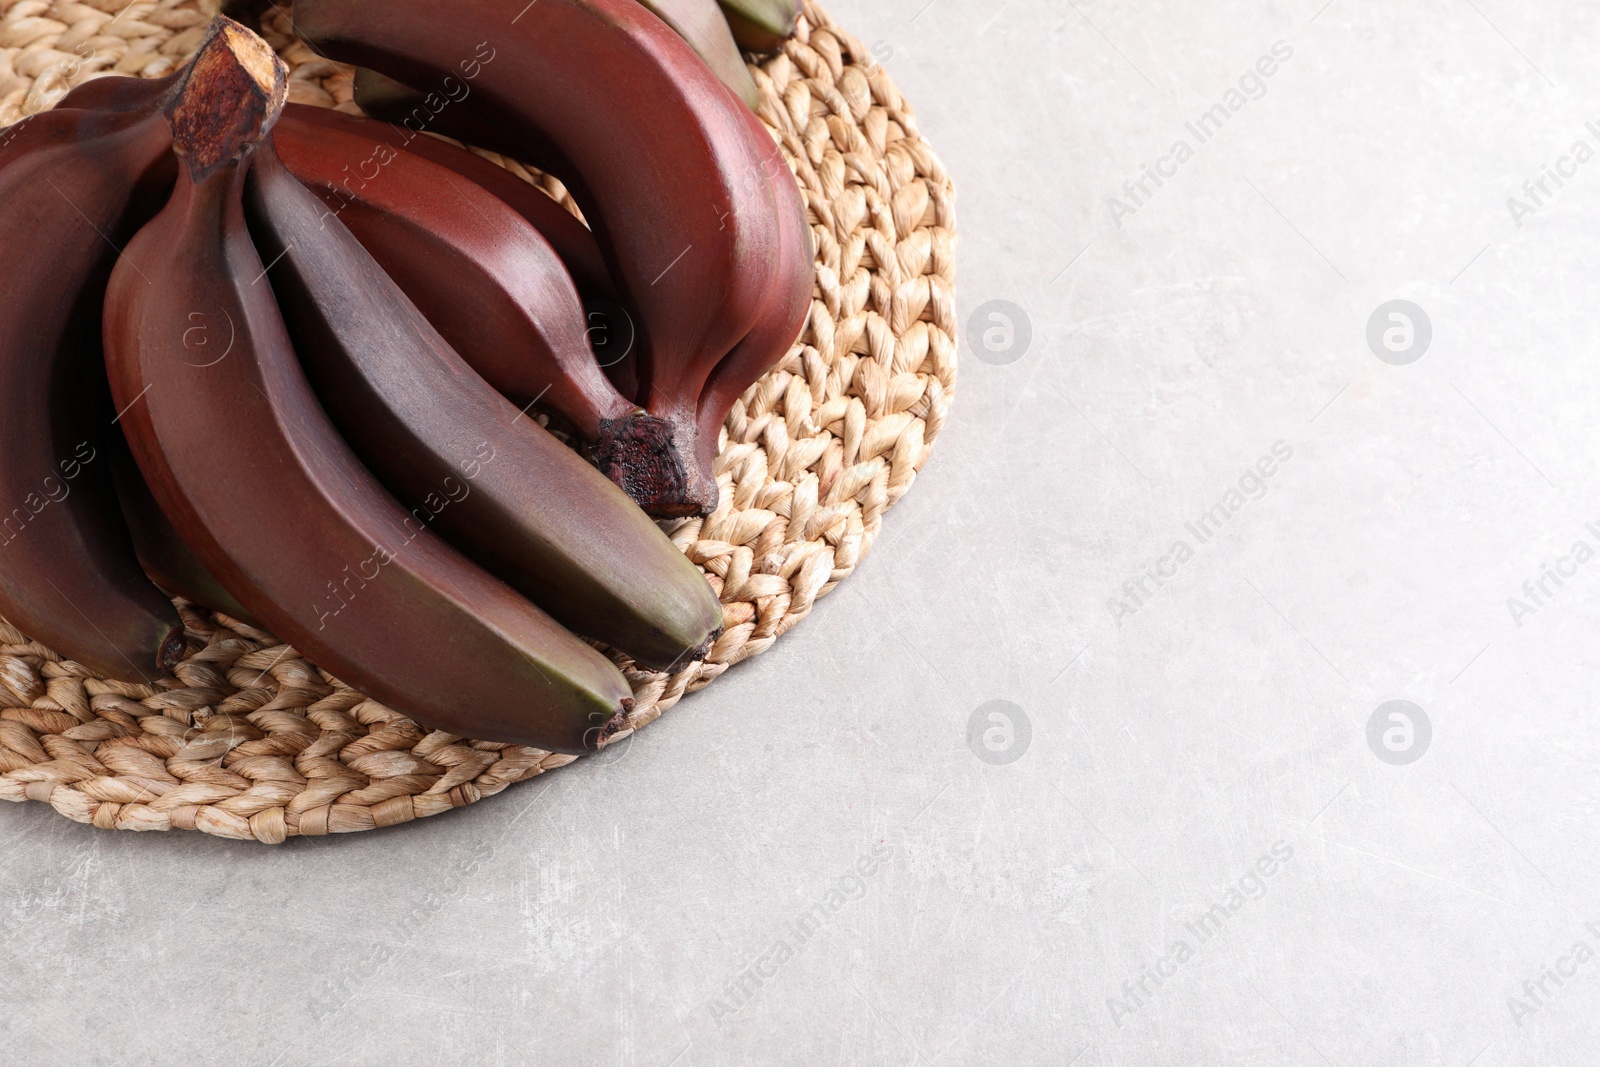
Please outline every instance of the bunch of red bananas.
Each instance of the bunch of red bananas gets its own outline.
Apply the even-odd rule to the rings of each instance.
[[[722,420],[741,393],[789,350],[808,313],[813,282],[811,237],[796,182],[772,139],[734,89],[673,28],[705,47],[707,25],[660,17],[703,5],[612,0],[296,0],[293,27],[324,55],[363,65],[366,92],[408,112],[395,124],[285,104],[288,72],[268,46],[241,23],[218,17],[191,62],[167,79],[98,78],[0,134],[0,616],[47,646],[110,678],[146,682],[185,654],[185,631],[167,591],[274,632],[352,686],[431,727],[569,753],[598,747],[624,725],[632,702],[626,678],[585,637],[662,670],[704,657],[723,627],[713,589],[650,518],[710,513],[719,491],[711,470]],[[534,186],[422,129],[454,133],[550,171],[571,188],[589,228]],[[627,357],[603,369],[589,329],[594,300],[637,329]],[[781,32],[793,23],[794,4],[728,0]],[[530,413],[536,404],[578,447],[569,447]],[[739,58],[714,0],[704,2],[729,50]]]

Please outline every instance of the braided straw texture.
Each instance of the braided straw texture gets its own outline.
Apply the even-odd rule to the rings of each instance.
[[[720,593],[727,629],[706,660],[671,674],[646,672],[617,657],[637,696],[629,727],[638,729],[739,661],[769,648],[857,565],[880,529],[884,511],[909,489],[947,415],[955,381],[954,188],[887,73],[816,5],[808,2],[798,31],[783,52],[751,68],[761,89],[760,115],[788,155],[804,192],[817,249],[817,282],[809,323],[787,357],[734,405],[717,465],[722,501],[714,515],[665,527]],[[387,826],[463,806],[571,761],[575,757],[430,731],[328,676],[271,635],[180,601],[190,650],[172,676],[145,687],[101,679],[0,622],[0,799],[44,801],[73,820],[125,830],[187,829],[262,842]],[[0,0],[0,126],[53,104],[68,88],[101,72],[159,77],[180,64],[199,40],[216,0]],[[291,100],[352,110],[349,70],[316,57],[274,14],[263,31],[291,67]],[[559,184],[491,156],[561,197]]]

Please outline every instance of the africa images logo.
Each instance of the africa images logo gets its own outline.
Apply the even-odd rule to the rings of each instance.
[[[1219,500],[1195,519],[1184,524],[1184,535],[1175,536],[1166,553],[1144,568],[1142,574],[1123,583],[1121,595],[1108,598],[1107,607],[1119,630],[1125,619],[1133,616],[1153,598],[1156,592],[1180,573],[1180,567],[1194,558],[1198,548],[1213,540],[1248,503],[1266,496],[1269,490],[1269,481],[1294,455],[1294,448],[1282,439],[1271,445],[1270,454],[1259,457],[1254,466],[1242,472],[1235,487],[1228,488]]]
[[[1227,888],[1220,902],[1211,902],[1191,920],[1184,923],[1183,930],[1189,935],[1176,938],[1154,964],[1141,966],[1137,975],[1124,982],[1119,995],[1108,996],[1105,1001],[1112,1020],[1121,1029],[1126,1020],[1153,1001],[1168,980],[1178,975],[1183,966],[1196,956],[1198,949],[1229,928],[1251,903],[1267,896],[1271,880],[1288,866],[1295,856],[1293,845],[1281,840],[1273,844]]]
[[[1151,201],[1167,180],[1177,177],[1180,167],[1195,158],[1198,146],[1203,146],[1218,135],[1232,116],[1242,111],[1248,103],[1262,99],[1268,91],[1268,80],[1295,55],[1293,47],[1280,39],[1271,46],[1269,55],[1263,55],[1237,79],[1237,87],[1228,88],[1217,103],[1183,127],[1195,144],[1182,137],[1175,139],[1167,154],[1158,157],[1153,165],[1146,165],[1138,176],[1123,182],[1121,189],[1124,198],[1108,197],[1107,206],[1118,229],[1122,228],[1124,218],[1131,217]]]

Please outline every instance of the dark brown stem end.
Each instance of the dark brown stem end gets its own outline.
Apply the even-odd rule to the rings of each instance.
[[[175,147],[197,183],[219,168],[240,158],[269,133],[287,100],[287,67],[261,38],[229,17],[215,17],[166,113],[173,130]]]
[[[725,627],[719,625],[705,640],[685,657],[686,661],[691,663],[703,661],[707,657],[717,641],[725,631]]]
[[[687,440],[672,423],[643,413],[612,420],[602,420],[593,451],[595,465],[653,518],[674,518],[709,515],[718,504],[718,490],[714,479],[697,464],[692,439]]]
[[[585,747],[593,751],[603,750],[618,733],[624,730],[635,705],[633,698],[624,698],[619,709],[603,726],[589,731],[584,740]]]
[[[171,628],[161,641],[157,653],[157,669],[163,674],[170,674],[181,661],[187,649],[185,632],[182,626]]]

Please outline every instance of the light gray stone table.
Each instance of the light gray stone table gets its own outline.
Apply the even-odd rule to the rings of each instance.
[[[1600,1063],[1600,844],[1595,701],[1600,550],[1600,158],[1600,18],[1594,5],[1483,0],[1134,3],[1108,0],[837,0],[834,12],[877,50],[960,185],[960,311],[975,323],[949,428],[866,564],[775,649],[679,707],[621,753],[526,784],[468,810],[389,831],[261,849],[200,836],[96,833],[36,805],[0,809],[0,1061],[41,1065],[118,1063],[981,1064],[1538,1067]]]

